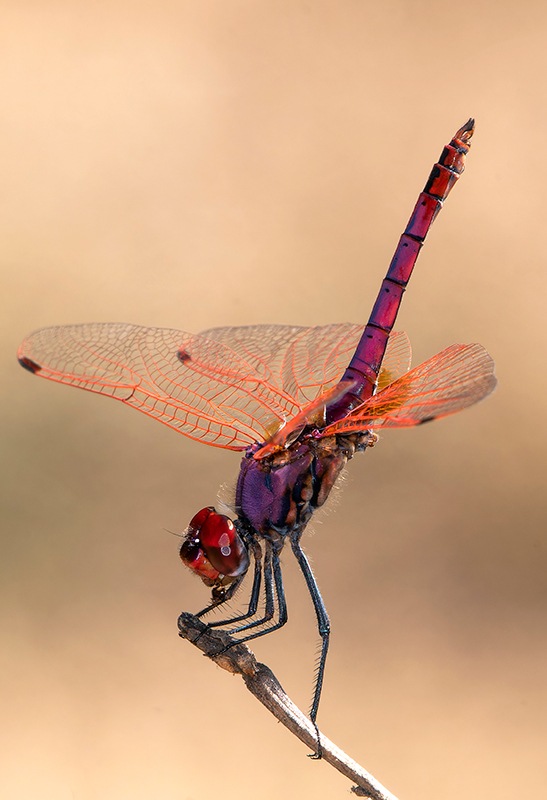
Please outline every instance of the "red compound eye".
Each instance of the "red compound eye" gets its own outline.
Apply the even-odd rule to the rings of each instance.
[[[201,510],[192,518],[180,550],[181,559],[188,567],[202,578],[207,585],[217,584],[226,585],[245,573],[249,565],[249,560],[247,550],[234,524],[227,516],[219,514],[211,506]]]
[[[198,534],[203,524],[207,518],[210,514],[215,512],[213,507],[207,507],[200,510],[192,519],[188,527],[188,532],[193,531],[197,532]]]

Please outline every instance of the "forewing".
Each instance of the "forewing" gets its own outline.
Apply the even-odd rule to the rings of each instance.
[[[123,324],[94,324],[46,328],[36,332],[23,342],[18,353],[21,364],[34,373],[48,379],[115,398],[162,422],[189,437],[212,445],[237,450],[268,437],[269,429],[302,410],[289,394],[277,390],[253,365],[220,341],[171,329],[149,328]]]
[[[313,327],[301,327],[277,325],[264,325],[217,328],[206,330],[201,334],[211,340],[221,342],[239,354],[271,385],[293,398],[301,409],[338,383],[356,348],[364,329],[360,324],[343,323]],[[386,385],[408,369],[410,364],[410,347],[406,333],[394,332],[390,337],[379,380],[382,385]]]
[[[355,410],[346,418],[329,426],[323,431],[323,435],[350,433],[365,429],[413,426],[457,412],[483,399],[493,390],[496,384],[493,359],[480,344],[461,345],[456,343],[422,364],[408,372]]]

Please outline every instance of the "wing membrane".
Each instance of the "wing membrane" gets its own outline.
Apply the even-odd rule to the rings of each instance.
[[[237,450],[243,449],[254,443],[267,441],[271,434],[300,413],[311,402],[337,384],[363,331],[363,325],[344,324],[310,328],[270,325],[212,329],[197,335],[173,329],[149,328],[119,323],[94,323],[47,328],[36,332],[21,344],[18,355],[23,366],[44,378],[114,398],[154,418],[185,435],[211,445]],[[392,373],[404,371],[411,351],[405,334],[394,334],[390,339],[385,361]]]
[[[239,450],[267,436],[264,419],[283,418],[300,410],[292,400],[265,383],[264,379],[245,361],[219,342],[209,342],[202,337],[171,329],[147,328],[123,324],[96,324],[47,328],[35,332],[21,345],[18,355],[23,366],[42,377],[115,398],[133,407],[190,437],[217,446]]]
[[[201,335],[211,340],[221,342],[235,351],[251,365],[271,385],[288,394],[302,408],[338,383],[357,346],[364,329],[360,324],[343,323],[324,326],[306,327],[275,325],[263,325],[217,328],[203,331]],[[384,386],[409,369],[410,363],[410,344],[404,332],[393,332],[389,339],[379,380]]]
[[[347,418],[328,426],[322,434],[348,433],[369,428],[407,427],[416,425],[457,412],[483,399],[493,390],[496,384],[496,379],[493,373],[494,363],[487,351],[479,344],[462,345],[456,343],[422,364],[406,373],[352,412]]]

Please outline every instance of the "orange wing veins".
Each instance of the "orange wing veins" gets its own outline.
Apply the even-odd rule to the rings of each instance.
[[[360,406],[353,410],[349,416],[327,427],[322,435],[349,433],[369,428],[407,427],[416,425],[457,412],[483,399],[493,390],[496,384],[493,359],[480,344],[455,344],[403,375]]]

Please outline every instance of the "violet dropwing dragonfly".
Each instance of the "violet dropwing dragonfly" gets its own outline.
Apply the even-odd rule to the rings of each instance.
[[[323,505],[347,461],[376,442],[378,429],[414,426],[462,410],[487,396],[496,385],[491,357],[480,344],[454,344],[410,371],[410,346],[405,334],[392,331],[401,300],[426,234],[463,169],[475,125],[470,119],[446,146],[432,172],[401,237],[366,326],[355,324],[335,324],[318,327],[271,325],[213,328],[196,335],[177,330],[118,324],[86,324],[40,329],[23,342],[17,355],[22,366],[41,377],[115,398],[189,437],[213,446],[244,452],[236,488],[233,520],[211,507],[200,510],[189,523],[180,551],[181,558],[212,590],[212,602],[197,615],[202,616],[232,597],[253,562],[253,580],[244,612],[210,623],[211,627],[221,626],[240,641],[249,641],[283,626],[288,621],[279,553],[288,540],[310,591],[322,643],[310,715],[318,734],[316,721],[329,642],[330,623],[318,586],[301,544],[301,536],[315,509]]]

